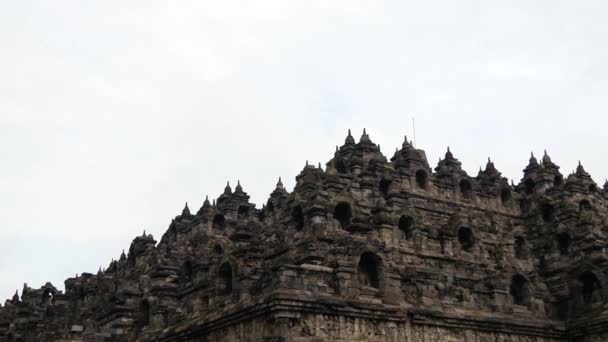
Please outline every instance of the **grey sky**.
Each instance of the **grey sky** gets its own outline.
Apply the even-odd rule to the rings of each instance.
[[[326,163],[351,127],[357,139],[364,127],[390,157],[405,135],[412,136],[411,116],[416,115],[418,146],[426,150],[433,165],[449,144],[468,172],[474,174],[489,155],[504,175],[518,182],[531,150],[540,155],[545,147],[567,175],[579,160],[601,186],[608,175],[608,162],[605,155],[608,121],[608,1],[262,1],[0,1],[0,277],[0,299],[8,298],[26,282],[35,288],[49,281],[62,288],[65,277],[107,266],[144,228],[158,239],[187,200],[196,211],[207,193],[213,198],[220,194],[227,180],[240,182],[260,207],[281,175],[290,190],[305,161]]]

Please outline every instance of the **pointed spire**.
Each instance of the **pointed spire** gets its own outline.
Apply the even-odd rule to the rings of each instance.
[[[126,257],[125,250],[123,249],[119,260],[121,261],[125,261],[126,259]]]
[[[231,189],[229,181],[227,181],[227,184],[224,190],[224,194],[228,195],[231,194],[232,194],[232,189]]]
[[[411,148],[412,146],[408,140],[407,136],[404,136],[404,140],[402,144],[402,148]]]
[[[368,134],[367,133],[365,127],[363,130],[363,133],[360,139],[359,143],[365,142],[366,143],[371,143],[371,141]]]
[[[216,199],[214,199],[212,205],[212,207],[216,207]]]
[[[20,302],[19,293],[18,295],[18,291],[17,289],[13,297],[12,298],[11,303],[14,304],[18,304]]]
[[[240,180],[237,180],[237,185],[235,189],[235,193],[242,193],[243,191],[242,187],[240,183]]]
[[[355,144],[355,141],[353,137],[352,136],[350,128],[348,131],[348,135],[345,141],[345,145],[348,145]]]
[[[447,151],[445,155],[445,159],[448,160],[454,159],[454,158],[449,146],[447,147]]]
[[[530,156],[529,163],[527,167],[527,169],[534,168],[538,167],[538,162],[532,151]]]
[[[285,189],[284,188],[284,185],[283,185],[281,177],[280,176],[276,185],[276,189],[281,190]]]
[[[207,194],[205,200],[203,204],[203,208],[209,208],[211,206],[210,203],[208,196]]]
[[[145,237],[146,237],[146,231],[144,228],[142,236]]]
[[[590,177],[589,175],[584,168],[580,160],[579,160],[577,168],[575,174],[580,177],[584,177],[586,178]]]
[[[321,169],[322,170],[321,162],[318,162],[318,169]]]
[[[188,206],[188,204],[189,203],[185,202],[185,207],[184,207],[182,212],[182,216],[190,216],[191,214],[190,210]]]
[[[605,192],[606,190],[608,193],[608,179],[606,179],[606,180],[603,187]]]

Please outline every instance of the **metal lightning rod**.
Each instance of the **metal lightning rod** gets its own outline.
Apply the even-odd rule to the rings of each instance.
[[[413,132],[414,147],[416,147],[416,133],[415,124],[415,120],[414,115],[412,118]]]

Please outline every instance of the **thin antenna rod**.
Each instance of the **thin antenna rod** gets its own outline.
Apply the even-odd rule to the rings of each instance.
[[[416,136],[415,119],[413,115],[412,119],[413,129],[413,133],[414,147],[418,146],[416,144]]]

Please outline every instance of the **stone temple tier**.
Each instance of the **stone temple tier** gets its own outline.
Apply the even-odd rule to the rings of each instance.
[[[324,168],[306,163],[291,193],[279,181],[264,207],[257,209],[239,183],[233,191],[229,184],[213,204],[207,199],[195,214],[187,206],[173,219],[159,243],[148,233],[134,239],[128,251],[95,274],[87,273],[65,280],[65,294],[49,283],[36,290],[26,285],[0,308],[0,341],[424,341],[527,342],[608,341],[607,269],[608,185],[600,189],[581,165],[565,178],[546,152],[540,161],[532,156],[518,185],[509,184],[491,161],[475,176],[468,175],[450,149],[432,170],[424,153],[406,139],[389,161],[365,132],[357,143],[350,133]]]

